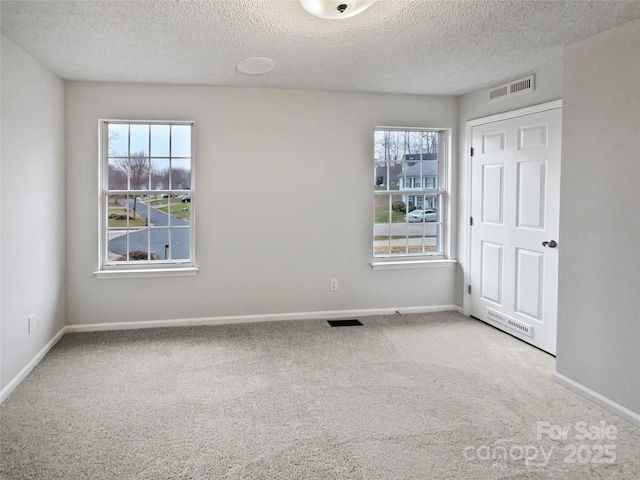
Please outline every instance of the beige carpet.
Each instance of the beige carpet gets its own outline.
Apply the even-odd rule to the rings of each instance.
[[[640,479],[640,430],[551,381],[554,358],[482,323],[454,313],[434,314],[360,318],[364,326],[331,328],[325,321],[301,321],[76,334],[67,334],[1,407],[1,479],[7,479],[426,479]]]

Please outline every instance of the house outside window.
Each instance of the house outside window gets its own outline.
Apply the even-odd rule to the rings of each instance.
[[[374,163],[374,194],[373,257],[445,257],[443,237],[444,236],[443,211],[446,200],[446,192],[438,187],[445,184],[443,180],[448,161],[447,140],[448,131],[439,129],[380,128],[375,128]]]
[[[190,122],[169,122],[100,120],[100,252],[99,273],[120,272],[148,270],[152,271],[194,268],[194,241],[193,216],[195,204],[194,189],[194,124]]]

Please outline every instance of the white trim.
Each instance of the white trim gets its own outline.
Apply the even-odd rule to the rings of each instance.
[[[183,267],[181,268],[169,268],[127,269],[99,270],[92,273],[99,279],[134,278],[164,277],[169,276],[196,276],[200,268],[194,267]]]
[[[463,308],[463,314],[469,316],[471,307],[470,300],[471,296],[468,292],[467,287],[471,282],[470,262],[471,260],[471,229],[469,224],[469,220],[471,212],[471,166],[472,129],[477,126],[555,109],[562,108],[563,103],[562,99],[519,109],[466,121],[465,134],[465,150],[463,153],[465,160],[459,173],[461,178],[464,177],[466,184],[466,188],[467,202],[459,202],[459,218],[462,219],[462,228],[459,233],[459,237],[463,242],[459,259],[463,271],[464,279]]]
[[[210,317],[126,322],[68,325],[66,333],[139,329],[169,327],[215,325],[297,320],[320,320],[337,319],[349,317],[360,317],[376,315],[391,315],[397,313],[403,314],[428,313],[457,310],[460,308],[453,305],[439,305],[435,306],[419,306],[415,307],[364,309],[284,313]]]
[[[444,259],[439,259],[435,260],[409,260],[387,261],[388,262],[380,261],[374,261],[370,263],[373,270],[409,269],[418,268],[450,267],[453,267],[457,262],[456,260]]]
[[[12,392],[27,376],[64,335],[67,331],[67,327],[62,327],[56,334],[27,364],[0,392],[0,403],[4,402]]]
[[[622,418],[635,426],[640,427],[640,414],[634,412],[620,405],[606,397],[559,373],[553,371],[552,376],[552,380],[577,394],[598,405]]]
[[[562,99],[553,101],[528,107],[496,114],[467,121],[467,126],[476,126],[505,120],[518,117],[560,108],[562,108]],[[468,145],[470,148],[471,144]]]

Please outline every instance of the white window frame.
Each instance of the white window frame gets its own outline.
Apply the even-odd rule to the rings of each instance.
[[[389,189],[391,180],[387,174],[386,190],[373,189],[374,195],[374,202],[377,195],[437,195],[439,199],[439,213],[440,235],[438,241],[439,251],[434,253],[404,254],[376,254],[372,251],[371,267],[375,270],[381,270],[403,268],[441,267],[451,267],[457,262],[449,257],[451,245],[450,237],[451,227],[450,197],[451,187],[449,172],[451,167],[452,135],[452,128],[416,127],[399,127],[375,126],[374,132],[387,130],[404,132],[409,131],[421,132],[426,131],[439,132],[440,136],[438,147],[438,175],[436,179],[436,189],[421,187],[417,193],[415,189],[409,188],[400,181],[400,190]],[[375,221],[373,227],[373,235],[375,238]],[[374,178],[377,170],[374,165]]]
[[[195,263],[195,211],[196,207],[195,184],[196,179],[195,125],[194,121],[160,121],[109,119],[100,119],[98,129],[99,146],[98,203],[98,268],[94,273],[99,279],[114,278],[130,278],[172,276],[189,276],[198,274],[198,269]],[[138,190],[129,188],[125,190],[109,190],[108,183],[109,149],[108,145],[109,135],[109,128],[110,124],[139,125],[189,125],[191,129],[191,177],[190,188],[188,192],[191,196],[190,217],[190,259],[184,259],[125,261],[108,261],[108,199],[110,194],[149,194],[150,190]],[[152,191],[160,195],[167,193],[175,198],[186,191],[173,188]]]

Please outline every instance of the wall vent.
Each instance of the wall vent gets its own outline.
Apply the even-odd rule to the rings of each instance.
[[[490,90],[489,94],[490,100],[494,100],[504,96],[508,95],[509,91],[509,89],[507,85],[500,87]]]
[[[515,80],[505,84],[494,87],[489,90],[489,100],[490,102],[499,100],[535,90],[535,74],[531,75]]]
[[[500,323],[520,333],[529,337],[533,338],[533,326],[527,324],[523,322],[510,318],[490,309],[487,309],[487,318],[491,319]]]

